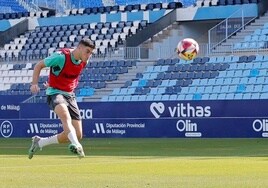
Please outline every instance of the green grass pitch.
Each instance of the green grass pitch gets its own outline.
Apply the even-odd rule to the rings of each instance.
[[[83,139],[82,143],[86,154],[86,158],[80,160],[75,156],[68,152],[67,145],[55,145],[46,147],[41,151],[36,154],[32,160],[27,159],[27,151],[30,144],[30,139],[5,139],[3,137],[0,141],[0,187],[12,188],[15,187],[42,187],[53,188],[62,187],[83,188],[168,188],[241,188],[263,188],[268,186],[268,139],[170,139],[166,138],[158,139]]]

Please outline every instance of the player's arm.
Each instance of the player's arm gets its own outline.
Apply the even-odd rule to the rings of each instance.
[[[34,68],[32,80],[31,91],[33,93],[38,93],[40,89],[38,85],[38,82],[41,70],[46,67],[52,67],[59,66],[61,71],[61,69],[64,65],[65,59],[65,55],[60,52],[56,52],[54,53],[42,60],[38,63],[36,64]],[[52,73],[57,75],[60,72],[54,72],[52,69]],[[45,87],[48,87],[49,85],[49,83],[45,83]]]
[[[32,93],[37,93],[41,90],[40,89],[38,85],[38,82],[41,70],[45,67],[45,65],[43,60],[42,60],[36,64],[33,71],[32,81],[30,89]]]

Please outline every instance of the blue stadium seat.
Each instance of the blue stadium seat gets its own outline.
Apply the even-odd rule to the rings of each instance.
[[[111,11],[118,12],[119,10],[119,5],[114,5],[113,7],[112,5]]]
[[[182,3],[180,2],[170,2],[168,5],[168,9],[172,9],[181,8],[182,7]]]
[[[0,13],[0,20],[1,20],[5,19],[4,14],[5,13]]]
[[[156,94],[154,97],[154,101],[161,101],[162,99],[162,95],[160,94]]]
[[[104,9],[105,14],[106,13],[110,13],[112,10],[112,6],[105,6]]]
[[[102,6],[100,7],[98,7],[98,13],[102,13],[100,14],[105,13],[106,13],[106,8]]]
[[[91,13],[92,12],[94,14],[100,13],[99,12],[99,11],[98,7],[92,7]]]
[[[146,10],[153,10],[155,8],[155,4],[154,3],[150,3],[146,5]]]
[[[124,9],[124,11],[132,12],[131,11],[133,10],[133,6],[135,5],[130,4],[128,5],[126,5]]]

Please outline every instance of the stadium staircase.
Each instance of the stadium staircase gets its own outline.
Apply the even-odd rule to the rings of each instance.
[[[214,50],[211,52],[215,52],[217,54],[224,52],[230,53],[234,46],[234,44],[236,44],[240,42],[243,42],[247,36],[253,35],[255,31],[264,27],[265,23],[268,23],[268,10],[264,15],[256,19],[248,25],[245,26],[245,28],[239,31],[225,41],[219,46]],[[238,52],[241,53],[241,51]]]
[[[177,29],[178,25],[179,24],[172,24],[168,26],[164,29],[153,36],[148,40],[143,43],[142,46],[143,47],[151,48],[151,49],[153,48],[153,44],[157,42],[158,43],[160,43],[164,41],[164,39],[165,39],[169,38],[172,34],[172,30]]]

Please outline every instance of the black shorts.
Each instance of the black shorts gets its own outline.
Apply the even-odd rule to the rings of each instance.
[[[52,108],[53,112],[55,108],[58,104],[62,104],[63,103],[67,105],[70,115],[73,120],[81,120],[81,118],[79,108],[77,104],[75,96],[67,96],[60,94],[55,94],[53,95],[48,95],[47,98],[47,103],[51,110]]]

